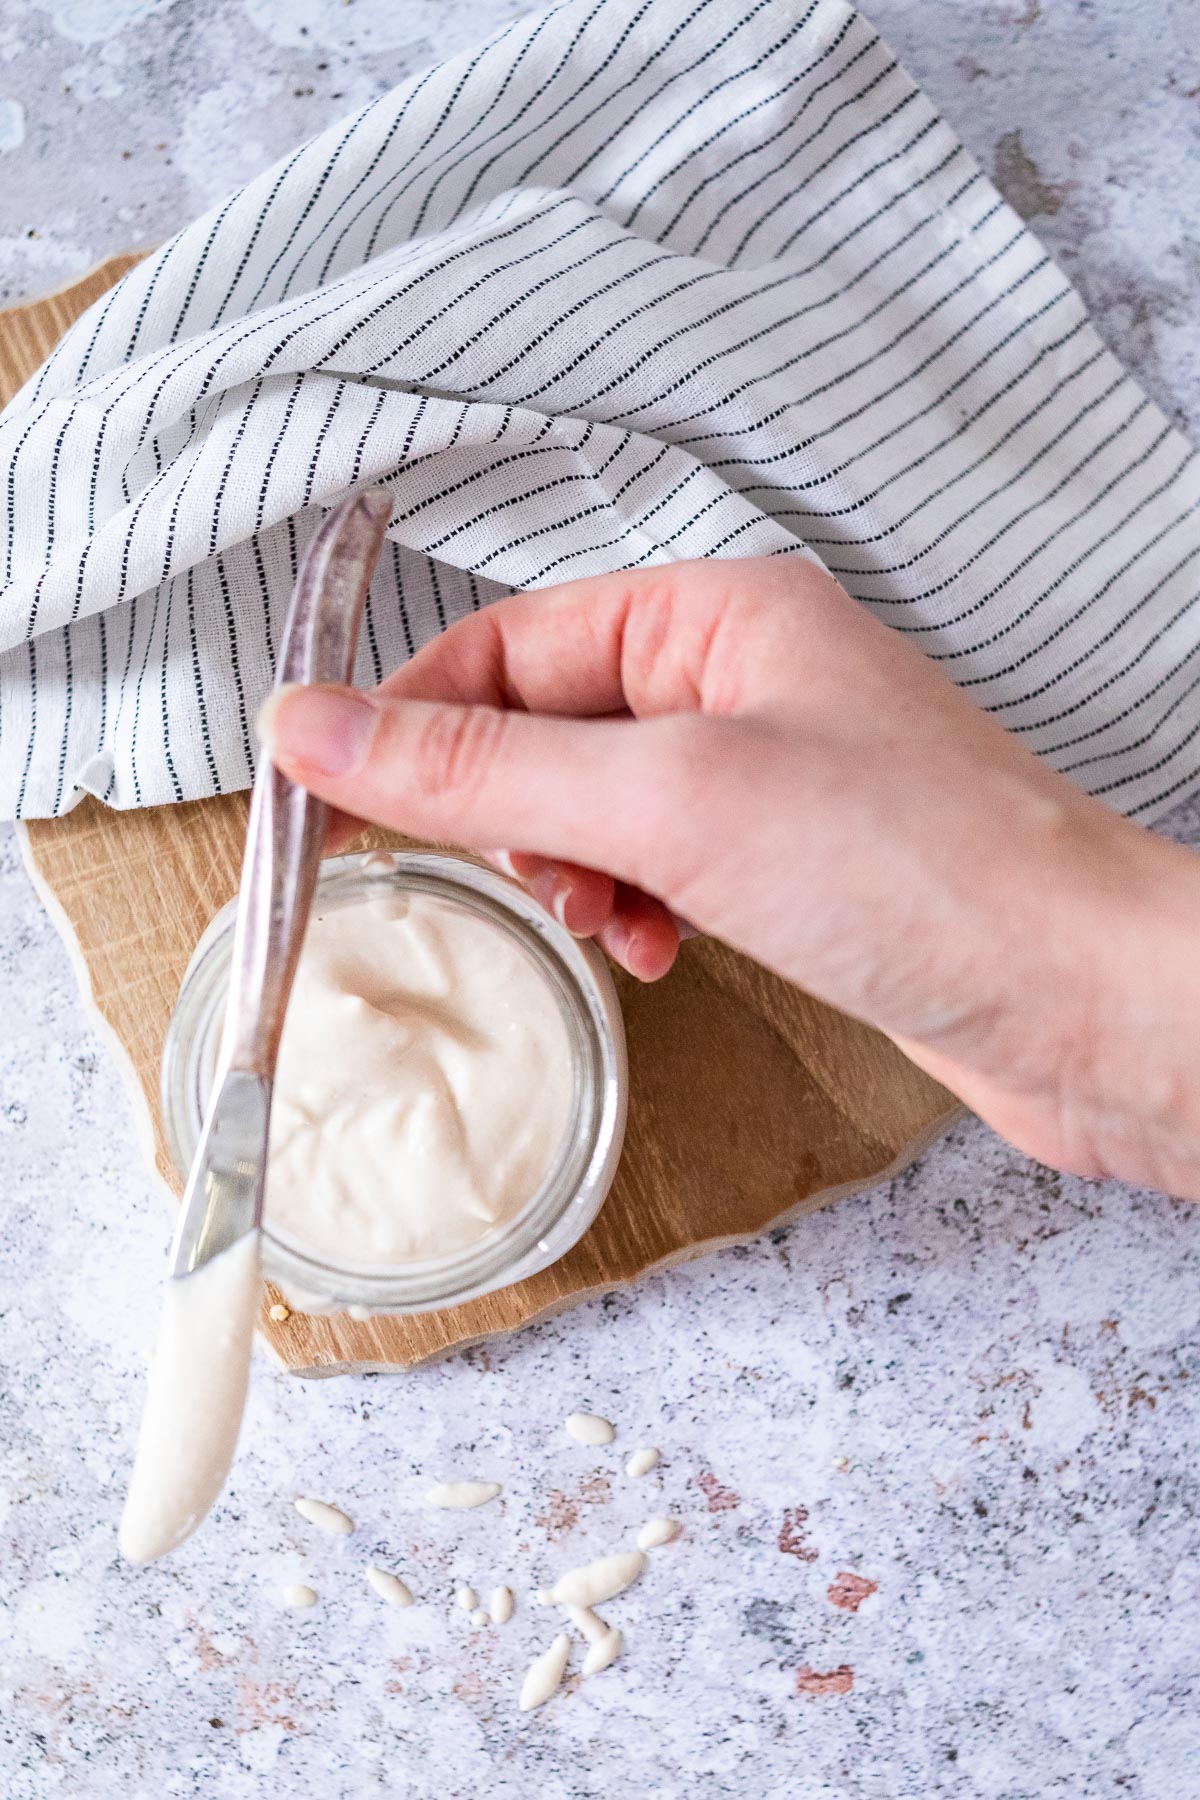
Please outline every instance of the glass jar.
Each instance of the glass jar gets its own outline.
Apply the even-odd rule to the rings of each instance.
[[[605,960],[593,944],[575,939],[516,883],[492,870],[448,853],[377,852],[336,857],[323,863],[315,902],[324,910],[361,901],[386,881],[408,894],[428,894],[487,920],[519,943],[557,997],[568,1036],[572,1066],[572,1112],[559,1153],[540,1186],[521,1210],[473,1244],[440,1258],[383,1266],[333,1262],[271,1224],[269,1188],[263,1237],[264,1272],[300,1310],[409,1313],[449,1307],[526,1278],[556,1261],[577,1242],[598,1214],[616,1170],[626,1125],[627,1052],[618,998]],[[210,1095],[226,997],[236,905],[232,900],[213,918],[196,946],[168,1029],[162,1067],[162,1104],[168,1139],[181,1178],[190,1167]]]

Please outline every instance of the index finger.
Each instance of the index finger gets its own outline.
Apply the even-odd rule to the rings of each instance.
[[[500,707],[561,716],[590,717],[627,713],[642,717],[690,711],[731,712],[731,700],[744,691],[743,667],[753,659],[768,682],[772,658],[764,653],[763,612],[777,610],[782,577],[795,583],[797,568],[827,581],[812,565],[791,559],[687,562],[588,578],[554,588],[516,593],[454,625],[381,683],[381,691],[394,697]],[[758,615],[758,629],[745,629],[750,612]]]

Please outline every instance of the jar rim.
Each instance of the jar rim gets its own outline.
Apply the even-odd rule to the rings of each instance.
[[[625,1121],[627,1070],[621,1009],[606,962],[592,944],[575,939],[516,883],[492,869],[449,852],[388,851],[349,853],[322,862],[314,908],[321,899],[347,904],[385,884],[442,898],[487,919],[518,940],[556,994],[571,1042],[573,1070],[572,1119],[554,1161],[523,1208],[474,1243],[443,1256],[383,1265],[336,1260],[263,1220],[264,1271],[293,1301],[311,1311],[417,1312],[453,1306],[524,1278],[556,1260],[588,1229],[607,1193],[620,1153]],[[169,1146],[181,1175],[187,1171],[202,1124],[223,1011],[236,899],[215,914],[195,947],[169,1026],[162,1062],[162,1105]]]

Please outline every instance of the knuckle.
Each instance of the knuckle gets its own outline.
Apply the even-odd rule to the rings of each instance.
[[[650,714],[686,707],[724,715],[736,711],[741,703],[745,662],[759,621],[778,602],[766,577],[772,574],[759,559],[681,564],[647,573],[632,589],[623,649],[623,683],[628,694],[637,698],[633,710]]]
[[[471,800],[484,785],[499,754],[505,731],[506,715],[498,709],[487,707],[444,706],[436,708],[422,723],[415,748],[414,773],[417,789],[426,800]]]
[[[679,685],[680,644],[678,639],[679,591],[673,584],[663,583],[645,587],[637,593],[627,612],[628,622],[622,646],[623,655],[622,684],[625,692],[635,699],[635,710],[650,712],[669,704]]]

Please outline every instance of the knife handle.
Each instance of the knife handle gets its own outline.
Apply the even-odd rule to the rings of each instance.
[[[270,1080],[274,1071],[289,996],[315,890],[327,819],[327,807],[278,771],[269,757],[261,756],[254,781],[241,878],[220,1062],[223,1069],[247,1070]],[[393,506],[390,492],[378,487],[346,498],[328,514],[304,554],[292,597],[276,674],[276,689],[289,684],[344,683],[350,679],[366,596]]]

